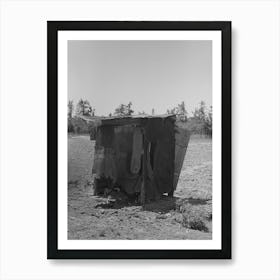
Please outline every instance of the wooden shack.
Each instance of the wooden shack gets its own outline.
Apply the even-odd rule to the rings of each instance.
[[[166,193],[171,196],[176,188],[189,140],[190,134],[187,130],[181,128],[176,125],[176,115],[163,115],[151,116],[143,115],[137,116],[105,118],[100,120],[96,128],[95,138],[96,138],[93,168],[94,180],[94,194],[107,193],[116,188],[117,188],[129,195],[137,195],[142,204],[149,200],[157,200],[161,195]]]

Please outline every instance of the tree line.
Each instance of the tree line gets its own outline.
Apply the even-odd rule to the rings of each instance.
[[[180,125],[190,130],[193,134],[197,134],[204,135],[211,137],[212,135],[212,106],[208,107],[204,101],[201,101],[195,109],[190,114],[186,109],[185,102],[183,101],[175,107],[166,110],[167,114],[175,114]],[[89,129],[87,122],[81,118],[81,116],[92,117],[96,117],[96,111],[91,105],[89,101],[87,100],[80,99],[75,107],[73,100],[68,100],[68,132],[77,133],[88,133]],[[121,104],[115,109],[113,113],[108,114],[109,117],[114,116],[132,116],[135,112],[132,108],[132,101],[127,104]],[[137,114],[140,115],[149,115],[144,111],[138,111]],[[151,116],[155,114],[155,109],[153,108],[151,112]]]

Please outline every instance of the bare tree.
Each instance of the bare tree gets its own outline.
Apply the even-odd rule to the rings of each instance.
[[[187,115],[188,115],[187,111],[185,107],[185,103],[183,100],[180,104],[179,103],[177,107],[176,114],[178,119],[185,122],[186,120],[187,122]]]
[[[129,105],[121,104],[115,109],[114,115],[119,116],[129,116],[133,114],[135,112],[132,109],[132,103],[130,102],[127,104]]]
[[[177,116],[177,120],[178,119],[182,121],[187,121],[187,115],[188,115],[187,111],[185,107],[185,102],[183,101],[175,107],[171,109],[167,109],[167,114],[173,114]]]
[[[198,119],[202,121],[205,121],[206,115],[206,105],[204,101],[202,101],[199,103],[199,107],[194,109],[196,110],[193,112],[193,116]]]
[[[76,107],[76,113],[77,115],[88,116],[94,115],[95,109],[93,109],[88,100],[86,100],[80,99]]]
[[[212,136],[212,107],[211,105],[207,113],[205,120],[205,130],[207,135]]]
[[[74,105],[73,100],[69,100],[68,103],[68,119],[71,119],[73,117]]]

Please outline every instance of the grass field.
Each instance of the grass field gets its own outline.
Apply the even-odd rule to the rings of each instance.
[[[88,136],[68,136],[68,238],[73,239],[212,239],[212,140],[203,138],[191,137],[177,187],[173,198],[165,197],[156,202],[149,203],[143,208],[133,202],[126,201],[122,203],[112,203],[112,200],[104,197],[92,196],[92,177],[91,172],[94,154],[94,141],[90,141]]]

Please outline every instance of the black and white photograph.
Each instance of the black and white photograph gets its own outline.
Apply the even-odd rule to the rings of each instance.
[[[212,239],[212,41],[112,41],[68,41],[68,239]]]
[[[221,76],[222,50],[221,31],[133,31],[129,30],[87,31],[70,31],[58,33],[58,173],[58,234],[58,249],[114,250],[129,249],[150,249],[222,250],[222,213],[221,148],[222,100]]]

